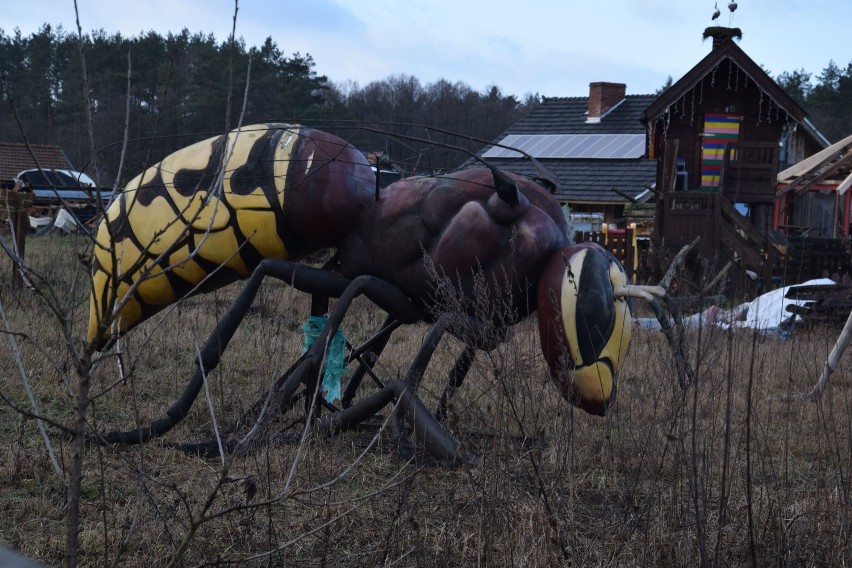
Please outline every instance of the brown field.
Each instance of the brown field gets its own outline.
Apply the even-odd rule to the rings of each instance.
[[[852,476],[852,396],[847,355],[821,402],[784,401],[782,396],[807,390],[815,380],[839,330],[800,330],[788,341],[706,329],[687,338],[698,381],[684,393],[676,386],[670,352],[660,333],[637,332],[620,380],[618,403],[603,420],[569,408],[549,382],[534,320],[519,325],[511,340],[490,354],[481,353],[452,407],[449,426],[476,458],[475,465],[452,470],[401,460],[378,419],[364,430],[329,439],[311,435],[301,446],[300,410],[288,412],[252,452],[228,457],[226,472],[221,459],[188,456],[157,441],[141,447],[88,447],[82,491],[81,564],[145,567],[164,565],[379,566],[550,566],[845,565],[850,561],[850,480]],[[42,414],[60,423],[70,423],[75,375],[59,323],[64,318],[77,342],[83,335],[88,311],[85,260],[89,248],[84,239],[46,237],[28,241],[28,260],[54,292],[59,316],[34,294],[12,292],[7,257],[0,273],[0,299],[21,351],[23,367]],[[161,417],[192,372],[194,354],[240,284],[194,299],[132,331],[124,343],[128,374],[119,382],[116,359],[106,359],[96,372],[88,427],[105,432]],[[214,422],[226,429],[298,355],[309,300],[280,283],[269,282],[209,382],[209,403],[203,391],[188,418],[163,439],[168,443],[211,439]],[[0,543],[51,565],[61,565],[65,550],[66,488],[55,472],[36,422],[0,403]],[[402,375],[429,328],[420,325],[397,332],[379,364],[380,376]],[[0,343],[0,392],[18,406],[32,409],[6,333]],[[433,408],[461,343],[447,338],[436,353],[419,394]],[[353,342],[367,337],[384,315],[361,301],[343,324]],[[55,427],[45,427],[61,467],[68,468],[70,444]]]

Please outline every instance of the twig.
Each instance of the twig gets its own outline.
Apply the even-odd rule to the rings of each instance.
[[[210,393],[207,374],[204,368],[202,356],[196,339],[194,342],[197,360],[201,373],[209,411],[213,425],[214,433],[217,443],[223,468],[226,468],[226,459],[219,429]]]
[[[38,428],[44,441],[53,467],[60,480],[65,481],[64,473],[57,460],[53,447],[44,427],[44,421],[39,410],[38,405],[30,385],[17,342],[13,333],[7,333],[8,340],[15,357],[15,360],[21,375],[23,387],[30,401]],[[2,300],[0,300],[0,316],[2,319],[4,327],[7,331],[11,331],[9,323],[4,309]]]
[[[725,276],[733,265],[733,261],[729,260],[726,264],[714,277],[700,292],[699,296],[703,296],[710,292]]]
[[[230,118],[232,98],[234,66],[233,63],[234,56],[235,36],[238,8],[238,0],[235,0],[234,5],[234,10],[232,27],[232,31],[229,40],[228,73],[227,98],[226,103],[225,128],[225,132],[230,131]]]
[[[682,264],[689,253],[700,241],[701,237],[699,235],[690,243],[682,248],[675,257],[664,276],[658,285],[666,289],[668,289],[677,271]]]

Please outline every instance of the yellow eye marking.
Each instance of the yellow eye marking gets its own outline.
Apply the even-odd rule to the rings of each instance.
[[[584,365],[579,349],[579,340],[576,327],[578,284],[587,251],[582,249],[571,257],[565,271],[561,288],[562,322],[562,327],[565,334],[570,355],[576,366],[580,367]]]

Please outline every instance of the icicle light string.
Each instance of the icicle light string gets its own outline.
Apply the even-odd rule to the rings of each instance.
[[[692,97],[691,98],[691,105],[690,126],[694,126],[695,112],[695,94],[696,86],[692,86],[694,87],[691,90]]]
[[[727,59],[729,65],[728,65],[727,86],[727,90],[731,91],[731,82],[732,68],[733,64],[731,60],[732,59]]]

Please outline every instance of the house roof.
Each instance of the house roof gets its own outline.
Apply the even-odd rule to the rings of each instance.
[[[627,95],[623,100],[605,114],[599,123],[586,123],[589,97],[548,98],[504,132],[500,138],[510,134],[621,134],[644,133],[646,128],[641,121],[642,111],[655,100],[656,95]]]
[[[647,107],[642,114],[643,122],[657,119],[664,114],[669,107],[694,88],[703,78],[712,73],[723,60],[729,59],[767,94],[777,105],[798,122],[804,122],[807,114],[805,110],[791,97],[757,64],[731,39],[725,40],[712,50],[689,71]]]
[[[539,160],[540,163],[558,177],[559,183],[556,193],[556,199],[577,203],[623,204],[628,200],[612,190],[614,188],[632,197],[636,197],[655,185],[657,164],[655,160],[635,159],[619,159],[611,160],[589,159],[573,159],[571,160]],[[492,159],[487,162],[517,174],[532,178],[537,176],[532,163],[527,159],[511,160],[500,160]]]
[[[0,180],[10,180],[16,177],[22,171],[39,167],[45,168],[68,169],[74,169],[59,146],[47,145],[30,145],[28,150],[27,145],[18,143],[8,143],[0,142]],[[33,160],[30,149],[39,163]]]
[[[557,198],[574,203],[622,204],[627,202],[626,198],[611,190],[615,188],[628,195],[635,197],[654,185],[656,176],[656,162],[637,156],[633,158],[568,158],[536,157],[540,163],[558,177]],[[587,124],[588,97],[547,98],[497,138],[495,144],[512,135],[581,135],[645,134],[645,126],[641,121],[642,111],[656,99],[655,95],[628,95],[602,116],[599,122]],[[526,159],[508,158],[488,158],[487,162],[518,174],[530,177],[537,177],[532,162]],[[487,146],[479,152],[480,156],[494,146]]]

